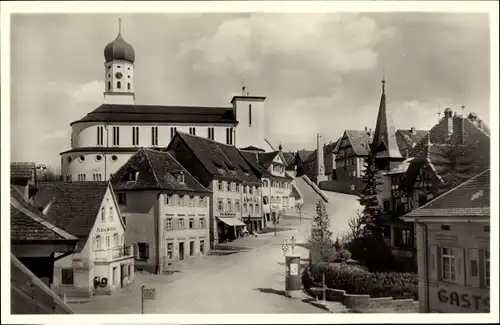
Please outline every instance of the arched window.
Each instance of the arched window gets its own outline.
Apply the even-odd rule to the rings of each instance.
[[[108,82],[108,90],[111,90],[111,82]]]
[[[127,83],[127,89],[130,90],[131,88],[131,87],[130,83]]]
[[[119,81],[117,81],[117,88],[120,89],[121,89],[121,82]]]

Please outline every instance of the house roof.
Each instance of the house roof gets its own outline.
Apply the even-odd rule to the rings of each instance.
[[[265,152],[265,150],[254,146],[247,146],[249,147],[241,148],[238,150],[250,151]]]
[[[301,161],[301,162],[305,162],[309,155],[313,153],[314,150],[308,150],[302,149],[297,151],[297,155],[298,155]]]
[[[307,156],[306,160],[302,161],[305,163],[308,163],[313,162],[317,160],[317,149],[315,149],[311,154]]]
[[[251,167],[240,153],[238,149],[231,145],[224,144],[205,138],[192,135],[178,131],[176,136],[183,141],[212,177],[216,176],[222,178],[234,181],[253,183],[260,183],[260,179],[254,174]],[[168,150],[174,142],[172,140],[167,150]]]
[[[94,110],[81,119],[73,122],[70,125],[83,122],[144,122],[167,123],[199,123],[203,124],[210,123],[222,123],[233,124],[238,123],[232,107],[210,107],[188,106],[170,106],[148,105],[133,105],[103,104]]]
[[[36,164],[33,162],[12,162],[10,166],[10,174],[11,178],[24,178],[29,179],[33,177],[34,172],[36,168]]]
[[[34,196],[35,206],[40,208],[45,207],[49,204],[45,218],[59,227],[75,236],[80,240],[77,249],[78,253],[83,248],[94,225],[102,202],[108,186],[108,182],[59,182],[43,182],[38,184],[39,192]]]
[[[411,149],[418,143],[422,140],[429,131],[427,130],[417,130],[405,129],[401,129],[396,131],[396,139],[399,150],[402,156],[405,157],[410,154]]]
[[[421,207],[410,212],[404,217],[490,217],[490,169],[485,171],[445,193]]]
[[[240,151],[241,154],[248,163],[254,170],[255,174],[259,177],[264,177],[269,178],[273,180],[293,179],[292,177],[285,173],[285,176],[283,177],[271,175],[267,168],[274,158],[275,156],[279,154],[279,151],[264,154],[259,154],[244,151]],[[265,156],[261,159],[262,155]]]
[[[447,119],[443,117],[438,123],[429,130],[430,140],[431,144],[459,143],[463,140],[468,142],[487,141],[489,142],[490,136],[487,131],[487,127],[483,122],[481,128],[468,118],[463,116],[456,115],[451,118],[453,132],[450,138],[448,138],[448,128]],[[426,146],[428,141],[424,135],[420,140],[410,151],[409,155],[414,156],[425,155]]]
[[[177,191],[201,192],[206,193],[211,192],[204,187],[168,152],[161,151],[142,147],[132,156],[128,160],[120,169],[115,172],[110,180],[115,190],[140,190],[155,189]],[[131,170],[140,172],[136,181],[129,181],[124,178]],[[180,183],[177,177],[181,171],[184,175],[184,182]]]
[[[293,163],[294,162],[295,154],[292,152],[282,152],[285,159],[287,165],[289,165]]]
[[[274,152],[263,153],[258,155],[258,162],[263,166],[266,168],[271,164],[276,156],[279,155],[279,151],[272,151]]]
[[[76,244],[78,240],[77,238],[63,230],[46,220],[41,211],[25,200],[23,196],[16,187],[11,185],[10,192],[10,204],[11,208],[10,213],[11,237],[11,243],[25,243],[45,241],[49,241],[53,243]]]
[[[345,134],[348,138],[356,156],[367,156],[370,151],[370,146],[373,138],[370,134],[370,132],[357,130],[349,130],[345,130]]]
[[[392,174],[402,174],[406,173],[414,157],[410,157],[403,161],[395,167],[385,174],[391,175]]]

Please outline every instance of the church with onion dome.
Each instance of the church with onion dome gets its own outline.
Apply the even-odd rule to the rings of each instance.
[[[121,35],[121,21],[118,34],[114,40],[104,47],[104,95],[102,104],[78,120],[71,122],[71,148],[61,153],[61,170],[64,181],[106,181],[120,167],[141,147],[167,147],[177,131],[209,139],[221,143],[233,145],[240,149],[252,147],[266,151],[273,150],[265,138],[265,96],[250,96],[243,86],[242,95],[234,96],[227,107],[148,105],[142,105],[136,101],[134,77],[136,54],[133,47]]]

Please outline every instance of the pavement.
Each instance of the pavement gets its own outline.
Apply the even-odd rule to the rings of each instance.
[[[311,223],[311,218],[315,213],[315,206],[311,204],[305,207],[302,220],[285,218],[280,221],[280,227],[293,228],[290,230],[261,234],[256,237],[248,236],[226,244],[230,246],[248,248],[248,250],[238,253],[227,255],[196,257],[186,260],[181,271],[170,275],[157,275],[137,272],[135,282],[123,292],[116,293],[110,296],[98,296],[91,300],[80,303],[70,303],[69,306],[78,314],[122,314],[141,313],[141,286],[156,289],[156,300],[144,300],[144,313],[172,313],[176,314],[191,313],[195,314],[212,313],[328,313],[328,311],[297,299],[288,298],[284,296],[285,282],[285,260],[281,247],[284,239],[290,240],[293,235],[297,244],[306,242]],[[332,229],[334,236],[347,228],[347,220],[351,215],[354,197],[338,198],[335,193],[327,208],[332,218]],[[308,252],[304,247],[295,246],[295,253],[300,254],[302,259],[308,259]],[[346,205],[347,211],[338,210]],[[346,199],[350,204],[345,204]]]

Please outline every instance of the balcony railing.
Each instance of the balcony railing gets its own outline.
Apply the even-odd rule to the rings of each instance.
[[[126,257],[133,256],[133,252],[132,251],[131,246],[120,246],[112,248],[111,248],[104,250],[95,250],[94,252],[95,260],[100,261],[107,261],[123,257]]]

